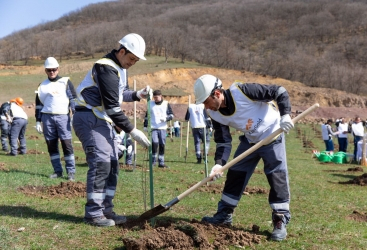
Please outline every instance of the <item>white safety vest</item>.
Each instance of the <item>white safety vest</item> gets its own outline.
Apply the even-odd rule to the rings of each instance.
[[[338,130],[340,133],[339,135],[338,133],[338,137],[341,138],[347,138],[348,136],[347,132],[346,134],[341,133],[343,132],[348,131],[348,124],[346,123],[342,124],[344,123],[339,123]]]
[[[103,119],[111,123],[112,124],[113,123],[111,119],[107,114],[104,109],[103,105],[101,106],[92,107],[92,106],[86,103],[82,95],[81,94],[84,89],[92,87],[98,87],[94,80],[92,75],[92,71],[90,70],[87,74],[86,76],[76,89],[77,96],[77,100],[76,101],[77,105],[86,107],[92,110],[96,117]],[[95,63],[102,64],[111,66],[114,68],[118,71],[119,83],[119,101],[120,105],[122,104],[123,100],[123,88],[124,90],[127,84],[126,73],[126,69],[124,69],[120,67],[114,62],[110,59],[106,58],[103,58],[99,60]]]
[[[361,122],[357,123],[353,123],[352,126],[352,130],[355,136],[363,136],[364,134],[364,130],[363,123]]]
[[[191,127],[194,128],[205,128],[206,126],[206,124],[204,114],[203,112],[205,112],[204,109],[205,109],[204,104],[190,104],[188,109],[190,114],[190,119]]]
[[[69,114],[69,99],[66,93],[69,77],[62,77],[55,82],[51,82],[48,78],[40,84],[38,88],[38,95],[40,100],[43,105],[43,107],[40,113],[59,114]]]
[[[234,128],[243,132],[250,143],[256,143],[267,137],[279,128],[280,116],[277,106],[274,102],[265,102],[253,101],[244,94],[238,86],[238,83],[233,83],[229,89],[235,103],[235,110],[233,114],[229,116],[224,116],[218,111],[208,110],[211,118],[220,123]]]
[[[175,121],[174,124],[174,128],[180,128],[180,124],[179,121]]]
[[[161,119],[166,119],[167,117],[167,112],[168,102],[164,100],[163,101],[160,105],[158,105],[152,100],[150,104],[151,110],[151,128],[154,129],[167,129],[167,122],[161,122],[160,118]]]
[[[11,103],[11,109],[13,116],[13,118],[22,118],[27,120],[28,118],[28,117],[23,108],[19,106],[15,103]]]

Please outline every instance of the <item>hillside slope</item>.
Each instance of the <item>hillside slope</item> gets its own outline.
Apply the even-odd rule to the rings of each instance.
[[[321,107],[308,117],[317,120],[331,118],[337,118],[343,116],[350,119],[358,115],[363,119],[367,119],[367,97],[352,94],[337,90],[325,88],[316,88],[310,87],[298,82],[289,81],[284,79],[258,75],[254,73],[241,71],[212,68],[207,69],[172,69],[164,70],[149,74],[135,75],[128,80],[131,82],[135,79],[139,87],[142,83],[148,84],[154,89],[161,89],[167,100],[172,104],[177,118],[182,120],[187,107],[188,99],[188,95],[191,95],[191,102],[194,102],[193,88],[193,84],[198,77],[204,74],[212,74],[220,78],[223,82],[224,88],[228,88],[234,81],[239,80],[245,82],[257,82],[263,84],[275,84],[283,86],[288,90],[291,99],[292,107],[292,112],[301,111],[318,102]],[[131,104],[124,104],[123,109],[131,116]],[[138,104],[139,110],[145,110],[145,104]],[[172,88],[174,88],[175,95],[185,95],[180,97],[172,94]]]

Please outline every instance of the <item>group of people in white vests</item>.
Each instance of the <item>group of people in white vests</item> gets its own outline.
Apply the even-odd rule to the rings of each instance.
[[[353,154],[354,155],[353,159],[355,162],[359,161],[357,154],[358,144],[363,138],[364,134],[364,130],[366,126],[366,122],[362,121],[361,117],[357,116],[353,119],[348,122],[347,123],[346,118],[342,117],[335,121],[335,128],[332,127],[333,123],[334,123],[332,119],[328,119],[326,123],[321,125],[322,137],[325,143],[326,151],[334,151],[334,146],[333,137],[337,137],[339,147],[338,150],[340,152],[347,152],[348,146],[348,135],[351,134],[353,135],[353,143],[354,147]]]

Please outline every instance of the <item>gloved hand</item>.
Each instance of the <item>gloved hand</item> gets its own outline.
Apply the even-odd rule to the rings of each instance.
[[[43,132],[43,131],[42,127],[41,122],[36,122],[36,129],[38,132],[38,133],[42,134]]]
[[[208,176],[213,176],[212,179],[212,181],[216,181],[214,180],[218,179],[223,176],[223,172],[221,170],[222,166],[218,164],[216,164],[211,170],[210,175]]]
[[[283,130],[284,132],[288,133],[294,126],[294,125],[291,118],[289,114],[287,114],[282,116],[281,115],[280,126]]]
[[[160,121],[161,123],[166,122],[166,118],[160,118]]]
[[[130,132],[131,137],[135,140],[141,145],[146,148],[150,146],[151,144],[149,140],[142,131],[139,130],[135,128]]]
[[[146,133],[148,131],[147,127],[144,127],[143,129]]]
[[[145,88],[138,91],[137,92],[137,97],[140,99],[144,98],[145,100],[147,97],[149,93],[150,95],[151,90],[149,85],[148,84]]]
[[[210,127],[209,130],[210,134],[211,132],[212,134],[213,128]]]
[[[121,152],[122,150],[122,152],[126,150],[126,147],[123,145],[120,144],[116,147],[118,147]]]
[[[127,153],[130,154],[132,153],[132,145],[131,145],[127,147]]]

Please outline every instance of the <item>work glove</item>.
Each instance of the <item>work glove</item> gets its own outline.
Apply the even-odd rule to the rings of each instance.
[[[223,176],[223,172],[221,170],[222,166],[218,164],[216,164],[211,170],[211,171],[209,176],[213,176],[212,179],[212,181],[214,181],[218,179]]]
[[[144,127],[143,129],[146,133],[148,131],[147,127]]]
[[[210,134],[211,132],[212,134],[213,128],[210,127],[209,130]]]
[[[294,125],[289,114],[288,114],[281,116],[280,125],[280,126],[283,130],[284,132],[288,133],[294,126]]]
[[[135,128],[130,132],[131,137],[136,141],[142,146],[148,148],[151,144],[149,140],[142,131],[139,130]]]
[[[125,136],[125,133],[122,129],[121,132],[120,131],[119,135],[123,140]]]
[[[160,121],[161,123],[166,122],[166,118],[160,118]]]
[[[126,150],[126,147],[123,145],[120,144],[117,146],[119,150],[123,152],[124,151]]]
[[[137,97],[140,99],[146,99],[148,96],[149,95],[152,93],[151,89],[149,85],[148,84],[145,88],[138,91],[137,92]]]
[[[38,133],[42,134],[43,132],[43,131],[42,127],[41,122],[36,122],[36,129],[38,132]]]
[[[132,153],[132,145],[131,145],[127,147],[127,153],[130,154]]]

